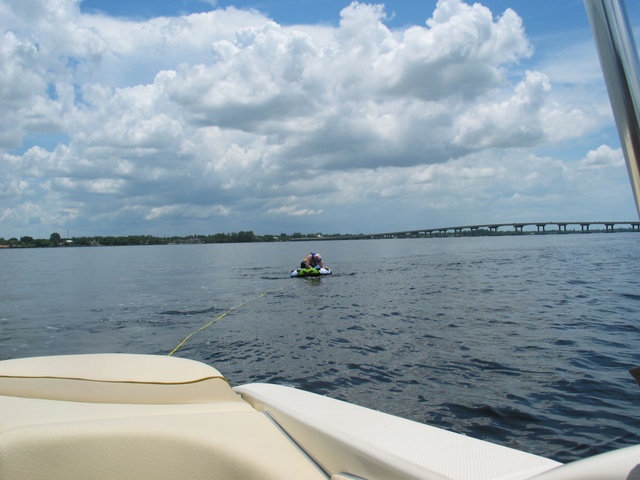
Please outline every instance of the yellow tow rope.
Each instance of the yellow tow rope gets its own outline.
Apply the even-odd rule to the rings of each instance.
[[[171,356],[177,351],[194,335],[200,332],[209,327],[223,318],[230,313],[253,301],[254,301],[264,296],[270,292],[264,292],[259,295],[231,308],[205,325],[192,332],[183,339],[167,356]]]

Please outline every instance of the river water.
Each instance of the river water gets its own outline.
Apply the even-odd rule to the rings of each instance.
[[[234,384],[263,381],[291,385],[565,462],[640,442],[640,389],[627,370],[640,365],[640,233],[592,233],[453,238],[48,249],[15,249],[0,251],[3,285],[0,291],[0,359],[57,354],[112,352],[167,354],[194,332],[174,354],[216,366]],[[288,274],[310,250],[319,250],[335,274],[317,279],[288,278]]]

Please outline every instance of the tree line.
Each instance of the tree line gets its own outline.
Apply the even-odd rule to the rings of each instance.
[[[52,233],[48,239],[41,239],[25,236],[18,238],[14,237],[7,240],[0,236],[0,247],[8,248],[78,247],[83,246],[112,246],[147,245],[194,244],[265,242],[288,241],[294,239],[313,238],[324,237],[319,233],[308,234],[296,233],[291,235],[284,233],[277,235],[257,235],[252,231],[241,231],[237,232],[200,235],[160,237],[149,235],[105,236],[78,237],[64,238],[57,232]],[[334,238],[340,234],[332,234]]]

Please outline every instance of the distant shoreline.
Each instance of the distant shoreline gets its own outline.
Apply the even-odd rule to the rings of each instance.
[[[49,239],[35,239],[31,237],[12,238],[8,240],[0,237],[0,249],[17,248],[52,248],[155,245],[189,245],[221,243],[243,243],[266,242],[382,239],[429,238],[504,236],[541,235],[558,235],[600,233],[640,232],[640,222],[629,221],[625,222],[542,222],[495,224],[450,227],[372,234],[324,234],[320,233],[306,234],[301,233],[273,235],[255,235],[252,231],[228,233],[224,234],[159,237],[148,235],[77,237],[65,238],[54,232]],[[606,228],[591,228],[592,225],[602,225]],[[500,227],[511,227],[511,230],[499,230]],[[630,225],[626,228],[620,227],[614,228],[618,225]],[[550,225],[556,225],[558,228],[548,229]],[[574,229],[567,229],[567,225],[574,225]],[[525,227],[536,228],[526,230]]]

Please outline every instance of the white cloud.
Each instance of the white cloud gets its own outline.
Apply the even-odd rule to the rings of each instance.
[[[622,153],[622,149],[613,149],[607,145],[601,145],[595,150],[589,151],[586,156],[581,162],[581,166],[586,169],[592,169],[601,170],[610,168],[619,169],[625,165],[624,157]]]
[[[493,12],[479,4],[468,5],[459,0],[440,0],[431,18],[421,25],[397,30],[386,27],[383,6],[355,2],[342,10],[339,26],[281,26],[257,12],[227,8],[199,14],[139,21],[80,13],[77,0],[37,1],[0,0],[0,58],[5,73],[0,81],[0,193],[5,202],[6,235],[22,235],[38,218],[41,234],[70,227],[79,234],[157,233],[168,234],[201,229],[276,231],[340,231],[418,228],[416,214],[423,220],[460,223],[480,215],[499,217],[526,204],[529,212],[543,211],[564,192],[579,191],[578,178],[597,166],[607,172],[619,168],[619,154],[609,147],[588,146],[595,150],[579,162],[537,155],[534,149],[546,144],[563,148],[610,120],[610,113],[599,106],[583,105],[564,93],[568,85],[585,81],[565,74],[559,90],[545,72],[533,69],[521,75],[518,64],[534,54],[515,11]]]
[[[458,117],[456,124],[457,133],[453,140],[454,143],[464,145],[468,147],[510,147],[535,145],[548,138],[545,128],[546,122],[545,101],[547,94],[551,88],[548,78],[544,74],[528,71],[525,79],[516,86],[514,94],[506,101],[498,102],[491,100],[485,103],[479,103],[466,111]]]
[[[275,215],[297,216],[320,215],[324,212],[322,210],[302,209],[297,209],[293,206],[283,206],[276,209],[271,209],[267,211],[268,214]]]

